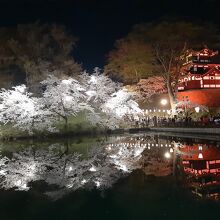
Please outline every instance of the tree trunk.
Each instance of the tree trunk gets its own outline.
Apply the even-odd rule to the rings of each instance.
[[[139,82],[139,78],[138,73],[135,67],[134,69],[136,77],[137,84]]]
[[[170,77],[167,81],[167,87],[168,95],[171,107],[172,112],[172,116],[174,114],[175,110],[175,98],[174,93],[172,87]]]
[[[67,134],[68,130],[68,118],[66,117],[64,117],[65,122],[64,127],[64,133]]]

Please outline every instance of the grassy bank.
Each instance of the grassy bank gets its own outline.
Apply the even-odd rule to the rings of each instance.
[[[98,125],[93,125],[89,123],[85,116],[85,113],[81,113],[76,117],[72,117],[68,118],[68,124],[67,128],[62,120],[54,126],[57,128],[57,132],[52,133],[45,130],[43,131],[34,131],[33,135],[32,135],[26,131],[17,128],[12,124],[0,125],[0,139],[3,140],[24,139],[28,139],[33,138],[40,139],[50,137],[64,137],[81,136],[88,135],[86,136],[91,136],[103,134],[114,133],[122,133],[124,130],[125,125],[122,125],[120,129],[111,130]]]

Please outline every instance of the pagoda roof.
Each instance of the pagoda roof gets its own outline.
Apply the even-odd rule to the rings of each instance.
[[[199,50],[192,50],[192,49],[187,51],[186,54],[186,56],[194,56],[192,55],[199,56],[197,55],[203,56],[201,55],[205,56],[209,56],[211,57],[217,55],[218,55],[218,51],[216,51],[210,50],[206,45],[204,48],[198,51]]]
[[[210,68],[205,74],[202,74],[202,76],[211,75],[216,74],[216,73],[220,75],[220,70],[215,67]]]
[[[180,78],[183,78],[189,76],[198,76],[198,77],[202,76],[203,77],[207,75],[212,75],[216,74],[220,75],[220,70],[214,66],[212,66],[206,73],[200,74],[197,73],[193,73],[189,71],[189,72],[185,74],[180,76]]]

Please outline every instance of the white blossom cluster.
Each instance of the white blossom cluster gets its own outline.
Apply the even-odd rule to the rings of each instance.
[[[77,80],[73,78],[62,79],[58,78],[54,75],[50,75],[48,78],[41,82],[43,89],[42,97],[35,97],[30,93],[25,85],[16,86],[9,90],[2,89],[0,92],[0,124],[9,124],[22,130],[28,131],[31,135],[36,131],[42,131],[46,130],[52,132],[56,130],[55,124],[62,119],[67,127],[69,121],[68,121],[71,116],[76,117],[81,112],[86,112],[87,120],[94,125],[99,125],[110,128],[115,128],[119,126],[121,120],[123,120],[125,116],[135,114],[142,114],[142,112],[138,106],[138,104],[132,100],[132,94],[124,89],[118,84],[109,79],[106,75],[102,74],[96,69],[94,73],[92,74],[85,73]]]

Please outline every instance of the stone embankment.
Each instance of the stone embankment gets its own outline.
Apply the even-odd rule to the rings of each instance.
[[[220,130],[219,126],[218,128],[195,128],[179,127],[174,127],[176,128],[172,127],[173,128],[165,127],[153,127],[149,129],[151,130],[149,131],[160,132],[167,132],[178,133],[182,133],[199,134],[203,134],[216,135],[220,135]]]

